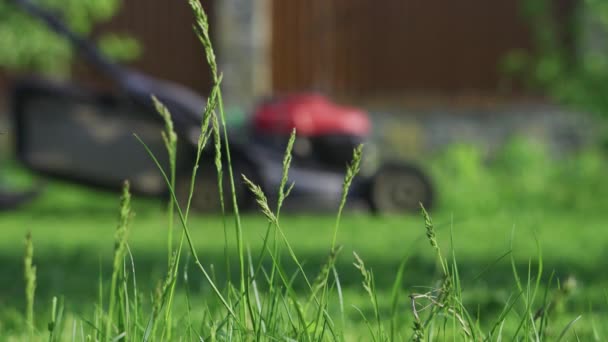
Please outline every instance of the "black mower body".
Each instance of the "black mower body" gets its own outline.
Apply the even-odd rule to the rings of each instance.
[[[38,80],[21,81],[16,85],[13,98],[13,110],[16,132],[16,154],[20,161],[29,168],[46,175],[105,189],[118,190],[125,179],[129,180],[134,193],[152,196],[168,196],[168,188],[158,169],[134,134],[141,138],[167,171],[168,165],[167,154],[161,136],[164,124],[160,116],[152,108],[119,96],[85,91],[81,88]],[[344,152],[364,141],[355,137],[344,137],[333,157],[339,161],[331,162],[313,146],[320,146],[330,156],[331,142],[336,142],[339,137],[325,137],[315,138],[301,137],[296,140],[289,176],[294,185],[289,206],[299,209],[336,209],[341,196],[345,170],[352,153]],[[261,186],[271,202],[276,202],[276,194],[282,178],[282,163],[288,136],[271,136],[256,134],[247,122],[237,127],[231,127],[229,138],[239,204],[245,209],[253,207],[254,201],[240,178],[242,173]],[[183,201],[187,190],[195,157],[201,118],[199,114],[184,118],[186,112],[177,112],[174,116],[178,135],[177,192]],[[203,153],[194,200],[194,207],[204,211],[220,210],[212,140]],[[366,156],[363,161],[360,175],[355,179],[349,195],[354,201],[365,202],[374,210],[370,197],[370,187],[378,171],[387,165],[399,165],[423,180],[425,193],[433,190],[424,174],[412,166],[401,164],[384,164],[374,160],[373,156]],[[419,199],[430,207],[432,197],[425,195]],[[229,193],[224,165],[225,193]],[[302,152],[301,144],[309,146],[308,153]]]

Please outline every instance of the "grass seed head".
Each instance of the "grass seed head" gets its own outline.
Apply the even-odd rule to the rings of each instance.
[[[413,335],[412,340],[416,342],[419,342],[424,341],[424,329],[419,319],[415,319],[413,323]]]
[[[313,292],[311,296],[311,300],[327,283],[327,280],[329,276],[330,271],[335,265],[338,256],[342,249],[342,246],[336,246],[330,250],[330,252],[327,261],[323,266],[319,274],[315,280],[313,284]]]
[[[353,157],[351,162],[347,168],[346,174],[343,185],[343,190],[345,194],[350,187],[353,180],[360,170],[360,166],[362,157],[363,149],[363,144],[359,144],[353,151]]]
[[[157,111],[163,119],[165,125],[165,129],[162,133],[163,140],[170,156],[174,156],[178,138],[176,133],[174,127],[171,114],[168,108],[156,97],[152,96],[153,103]]]
[[[222,177],[221,176],[222,172],[222,151],[221,147],[220,128],[218,119],[217,115],[214,111],[211,117],[212,127],[214,143],[215,153],[215,165],[217,170],[218,176]]]
[[[353,264],[360,272],[363,278],[363,282],[362,283],[365,290],[372,299],[372,301],[374,297],[373,290],[372,275],[370,271],[366,269],[365,265],[363,261],[358,255],[356,252],[353,252],[354,258],[355,258],[355,262]]]
[[[434,227],[432,220],[430,216],[424,207],[422,203],[420,203],[421,213],[424,219],[425,223],[426,235],[432,247],[436,249],[438,248],[438,244],[436,238]]]
[[[209,23],[208,18],[199,0],[189,0],[189,3],[193,11],[195,17],[196,23],[195,30],[197,31],[199,39],[204,47],[207,60],[209,66],[211,70],[212,75],[214,79],[215,84],[219,83],[219,79],[217,71],[217,65],[215,55],[209,33]]]
[[[271,223],[277,223],[277,218],[269,207],[267,199],[263,191],[260,186],[255,184],[249,179],[244,175],[242,175],[243,180],[247,186],[254,195],[259,206],[262,212]]]
[[[288,174],[292,159],[292,153],[293,147],[296,137],[296,129],[294,128],[290,136],[285,152],[283,160],[282,171],[282,177],[279,189],[279,193],[278,206],[280,208],[284,200],[288,195],[293,187],[293,182],[291,185],[286,191],[285,187],[288,181]]]

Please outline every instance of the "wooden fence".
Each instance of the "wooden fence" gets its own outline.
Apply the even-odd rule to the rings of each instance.
[[[210,78],[203,49],[193,30],[194,19],[187,1],[163,0],[128,0],[123,2],[122,11],[107,24],[102,25],[100,29],[131,34],[140,42],[143,49],[141,57],[132,65],[137,69],[154,76],[183,84],[203,93],[210,89]],[[210,5],[210,1],[202,1],[209,13],[213,11]]]
[[[382,94],[479,92],[492,93],[500,86],[502,75],[498,68],[499,61],[510,49],[530,47],[530,34],[518,8],[519,0],[460,0],[272,0],[272,39],[271,56],[272,89],[278,93],[305,90],[319,90],[335,95],[362,97]],[[123,0],[123,10],[109,23],[102,25],[101,29],[129,33],[138,39],[143,47],[143,56],[132,65],[149,74],[181,83],[203,93],[209,91],[210,81],[203,50],[192,30],[193,19],[187,1],[163,0]],[[213,22],[213,1],[205,0],[205,4]],[[577,0],[555,0],[560,3],[572,3]]]
[[[306,89],[316,89],[340,95],[365,96],[419,92],[443,93],[474,92],[495,93],[503,76],[499,70],[498,63],[512,49],[528,49],[531,45],[530,33],[518,7],[522,0],[463,0],[459,1],[439,0],[274,0],[273,5],[273,84],[275,91],[284,92]],[[559,0],[559,4],[572,2]]]

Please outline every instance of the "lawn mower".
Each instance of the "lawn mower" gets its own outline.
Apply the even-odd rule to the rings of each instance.
[[[85,89],[76,85],[37,79],[23,80],[16,83],[13,94],[13,113],[16,130],[16,156],[28,167],[43,174],[110,189],[119,189],[124,179],[129,179],[133,192],[154,196],[168,196],[168,189],[157,167],[133,135],[137,134],[157,157],[164,168],[168,165],[167,154],[160,133],[165,125],[154,109],[149,95],[156,95],[170,110],[179,139],[176,189],[177,199],[183,202],[187,197],[205,101],[203,97],[179,85],[154,79],[113,63],[104,57],[92,44],[73,33],[55,16],[27,0],[12,0],[29,13],[39,18],[55,31],[66,37],[87,60],[116,84],[118,92],[104,93]],[[336,208],[341,197],[344,173],[356,146],[361,143],[369,143],[371,124],[367,113],[359,109],[338,105],[318,94],[303,93],[266,99],[253,109],[250,119],[228,129],[238,208],[251,209],[256,202],[238,175],[244,174],[262,188],[272,203],[277,201],[276,191],[281,181],[284,150],[292,130],[297,131],[289,177],[294,184],[289,202],[293,208]],[[421,203],[429,208],[433,201],[433,188],[428,178],[418,167],[402,162],[382,162],[371,153],[364,153],[360,174],[351,185],[350,198],[366,205],[376,213],[415,211]],[[204,212],[217,212],[221,209],[214,160],[214,150],[211,142],[203,153],[192,204],[193,209]],[[228,194],[228,181],[224,178],[224,193]]]

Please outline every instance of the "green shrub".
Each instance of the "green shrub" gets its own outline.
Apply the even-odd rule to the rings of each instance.
[[[549,0],[520,0],[522,7],[522,14],[531,29],[533,47],[532,51],[516,50],[509,53],[502,62],[502,68],[507,74],[523,80],[532,89],[540,90],[560,103],[608,118],[608,46],[606,42],[608,37],[608,3],[603,0],[588,0],[572,2],[572,8],[558,16],[557,2]]]
[[[484,153],[480,148],[469,145],[458,145],[450,147],[432,162],[432,172],[437,185],[441,209],[470,213],[489,212],[504,210],[514,211],[525,208],[599,210],[608,204],[608,180],[605,176],[605,172],[608,168],[608,161],[601,151],[592,149],[565,156],[555,156],[541,143],[516,137],[491,156]]]

